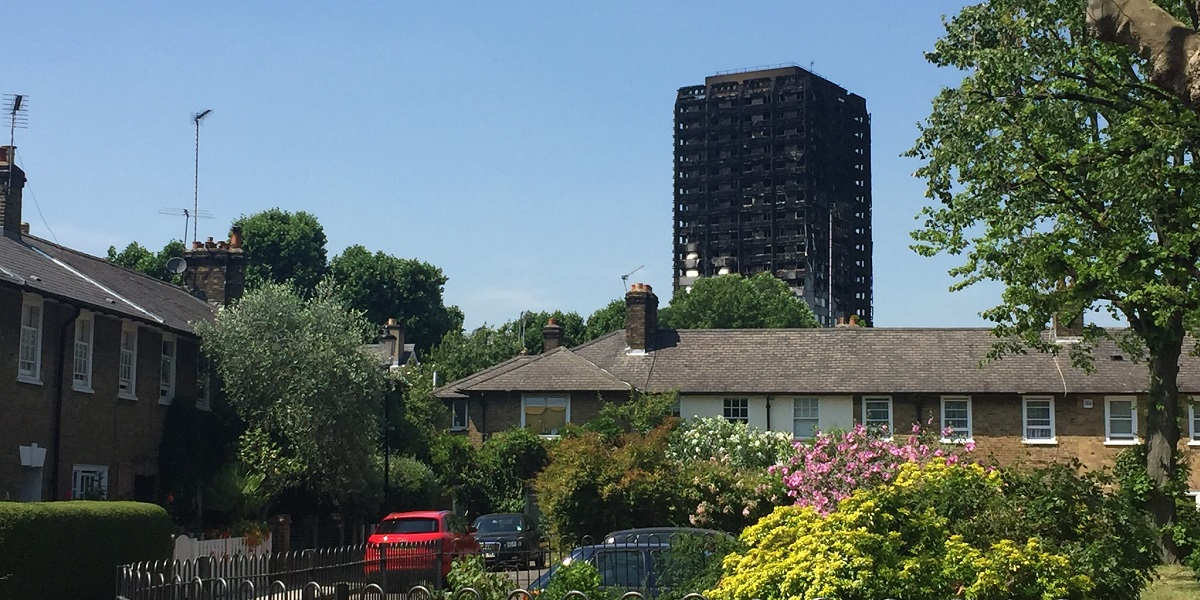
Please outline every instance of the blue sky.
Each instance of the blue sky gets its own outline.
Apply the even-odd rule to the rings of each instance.
[[[158,214],[160,208],[192,205],[192,112],[211,107],[201,137],[201,206],[218,217],[201,223],[201,235],[221,236],[236,216],[276,206],[315,213],[326,228],[331,256],[350,244],[431,261],[448,273],[447,299],[465,309],[468,326],[511,319],[522,309],[562,308],[587,314],[621,293],[619,274],[646,265],[634,278],[652,284],[665,302],[671,289],[672,112],[675,90],[719,71],[782,63],[801,64],[863,96],[872,114],[876,324],[883,326],[983,325],[978,313],[999,299],[996,285],[950,294],[945,270],[955,259],[923,259],[907,248],[925,187],[911,175],[919,164],[899,156],[910,144],[935,92],[959,79],[926,63],[922,55],[942,31],[941,20],[964,3],[943,1],[794,1],[775,3],[682,2],[526,3],[220,3],[17,3],[6,8],[6,51],[0,91],[28,93],[31,127],[17,132],[18,157],[29,176],[25,214],[35,234],[50,238],[37,208],[61,243],[96,254],[134,239],[156,249],[183,229],[179,219]]]

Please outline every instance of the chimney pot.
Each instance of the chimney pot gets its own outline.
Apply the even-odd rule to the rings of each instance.
[[[16,237],[26,232],[22,225],[22,191],[26,181],[26,176],[22,169],[14,163],[15,147],[11,146],[0,146],[0,231],[10,237]]]
[[[557,322],[555,318],[551,317],[543,328],[543,352],[547,352],[561,345],[562,335],[562,327]]]
[[[630,351],[639,351],[643,352],[651,350],[652,340],[657,330],[658,300],[650,285],[638,282],[632,285],[626,296],[626,316],[625,331],[627,345]]]
[[[392,317],[387,319],[384,328],[386,335],[392,338],[390,350],[391,362],[392,366],[398,366],[404,350],[405,340],[405,330],[404,325],[396,318]]]
[[[230,248],[238,249],[242,247],[242,231],[240,226],[233,226],[230,231],[229,238],[229,244]]]

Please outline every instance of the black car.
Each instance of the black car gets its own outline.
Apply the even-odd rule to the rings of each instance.
[[[541,541],[530,519],[519,513],[498,513],[480,516],[474,523],[474,537],[479,544],[486,563],[490,565],[512,565],[524,569],[532,560],[539,569],[545,567],[546,557],[545,551],[541,546]]]

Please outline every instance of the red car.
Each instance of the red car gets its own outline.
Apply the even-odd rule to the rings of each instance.
[[[388,514],[368,539],[364,560],[364,571],[369,574],[380,574],[381,570],[390,578],[435,582],[446,576],[455,558],[480,553],[480,547],[469,530],[465,520],[449,511],[415,511]]]

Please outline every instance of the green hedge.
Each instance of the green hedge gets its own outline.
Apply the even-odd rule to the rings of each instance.
[[[154,504],[110,501],[71,501],[30,503],[0,502],[0,598],[79,599],[111,600],[115,595],[116,565],[135,561],[164,559],[171,556],[173,523],[164,509]]]

